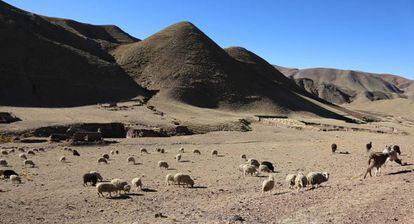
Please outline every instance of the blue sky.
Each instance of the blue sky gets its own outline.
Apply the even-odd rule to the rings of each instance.
[[[68,0],[64,1],[44,0],[5,0],[10,4],[32,12],[50,16],[68,18],[94,24],[115,24],[137,38],[143,39],[171,24],[181,21],[189,21],[195,24],[222,47],[242,46],[256,53],[271,63],[289,67],[305,68],[314,67],[328,67],[359,70],[378,73],[392,73],[414,79],[414,1],[406,0],[289,0],[282,1],[270,0],[216,0],[206,1],[184,0],[167,1],[155,0]]]

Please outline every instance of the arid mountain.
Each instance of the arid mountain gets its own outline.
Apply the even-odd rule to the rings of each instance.
[[[325,68],[301,69],[286,68],[279,66],[274,66],[280,71],[295,81],[300,86],[309,92],[323,99],[336,104],[349,103],[356,100],[364,101],[368,100],[373,101],[373,100],[390,99],[405,97],[405,89],[401,88],[409,82],[398,84],[397,81],[401,81],[403,79],[395,79],[395,82],[390,82],[391,79],[387,79],[386,76],[376,74],[357,71]]]
[[[396,86],[402,90],[403,90],[405,94],[409,95],[413,95],[414,93],[414,80],[410,80],[403,77],[397,76],[395,75],[385,74],[383,75],[379,75],[380,78]]]
[[[144,90],[138,85],[116,64],[112,56],[95,40],[57,25],[42,17],[16,8],[0,1],[0,48],[2,53],[0,57],[0,105],[30,106],[71,106],[113,101],[134,97],[139,94],[144,94]],[[100,34],[93,36],[102,40],[101,33],[93,30],[103,30],[99,27],[90,25],[87,34],[92,37],[94,32]],[[114,35],[106,35],[107,42],[114,41],[113,45],[121,42]]]
[[[194,25],[188,22],[181,22],[168,27],[161,31],[139,42],[118,47],[113,53],[119,65],[141,85],[151,90],[159,91],[158,95],[163,97],[169,101],[183,102],[195,106],[209,108],[224,108],[234,110],[253,110],[259,112],[271,112],[288,113],[294,111],[304,111],[313,113],[321,116],[336,117],[339,116],[313,103],[306,98],[303,90],[299,88],[289,79],[264,60],[244,48],[236,47],[224,50],[215,43]]]

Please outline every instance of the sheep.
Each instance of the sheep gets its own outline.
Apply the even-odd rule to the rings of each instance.
[[[116,189],[117,187],[118,192],[123,191],[124,191],[124,187],[129,184],[128,183],[128,182],[124,180],[116,178],[116,179],[111,180],[111,184],[115,185]]]
[[[307,177],[301,172],[299,173],[298,173],[295,179],[295,185],[297,188],[298,193],[299,191],[307,186]]]
[[[30,165],[33,169],[35,167],[35,163],[31,160],[24,160],[24,164],[25,166]]]
[[[175,157],[176,161],[179,162],[180,162],[182,156],[180,155],[182,154],[177,154]]]
[[[118,189],[114,184],[110,183],[99,183],[96,185],[97,193],[98,191],[98,196],[100,196],[104,197],[103,193],[109,193],[109,196],[112,197],[112,192],[116,192],[115,193],[119,190]]]
[[[6,178],[10,178],[11,175],[15,175],[19,176],[15,171],[11,170],[0,170],[0,176],[1,174],[4,178],[8,179]]]
[[[26,153],[29,155],[35,155],[35,152],[31,150],[30,150]]]
[[[21,153],[20,155],[19,153],[19,158],[26,160],[27,158],[27,157],[25,153]]]
[[[15,149],[11,149],[7,152],[10,154],[10,153],[14,153],[15,151]]]
[[[169,183],[174,183],[174,175],[172,174],[167,174],[165,180],[167,186],[171,184]]]
[[[83,186],[87,186],[89,182],[93,186],[95,186],[98,181],[98,176],[94,173],[87,173],[83,175]]]
[[[178,151],[178,153],[184,153],[184,148],[182,146]]]
[[[66,161],[66,157],[65,156],[61,156],[59,160],[60,162],[65,163]]]
[[[19,184],[23,183],[22,182],[21,177],[20,177],[16,175],[10,175],[10,181],[14,184],[18,183]]]
[[[8,151],[6,150],[1,150],[1,154],[6,155],[8,155]]]
[[[372,175],[371,171],[374,167],[376,168],[375,175],[376,177],[377,175],[377,173],[381,173],[381,168],[385,163],[390,156],[390,154],[393,154],[393,156],[396,156],[396,152],[394,150],[393,152],[387,153],[375,152],[377,153],[371,153],[369,156],[368,165],[369,165],[365,173],[364,178],[365,179],[368,173],[369,173],[372,178]]]
[[[0,166],[7,167],[8,165],[7,161],[3,159],[0,159]]]
[[[259,172],[263,172],[264,174],[264,172],[269,173],[273,172],[267,167],[269,166],[265,165],[263,165],[263,164],[259,166]]]
[[[148,152],[145,148],[141,148],[140,150],[141,154],[143,153],[148,154]]]
[[[45,152],[45,149],[43,148],[39,148],[39,152]]]
[[[255,167],[256,168],[258,168],[260,166],[260,162],[259,164],[258,160],[252,158],[248,160],[247,163]]]
[[[117,151],[116,149],[115,154],[117,154],[118,156],[119,152],[118,149]]]
[[[79,152],[77,150],[73,150],[72,154],[73,152],[73,156],[80,156]]]
[[[294,187],[295,183],[295,181],[297,174],[289,174],[287,175],[285,180],[288,185],[290,189]]]
[[[247,164],[246,163],[243,167],[243,175],[246,176],[246,174],[250,174],[252,176],[254,173],[257,176],[258,173],[255,166]]]
[[[243,164],[239,165],[238,169],[239,173],[243,175],[244,171],[244,166],[247,164]]]
[[[106,154],[102,154],[102,158],[106,158],[104,159],[109,160],[109,158],[110,158],[108,154],[104,153]]]
[[[332,153],[335,153],[337,149],[337,144],[333,143],[331,146]]]
[[[271,170],[269,171],[274,172],[274,167],[272,163],[268,161],[263,161],[259,164],[264,165],[265,165]]]
[[[131,156],[130,155],[127,159],[128,164],[129,163],[133,163],[131,164],[135,165],[135,158]]]
[[[106,159],[102,157],[100,158],[98,158],[97,162],[99,163],[97,164],[103,163],[108,164],[108,163],[107,159]]]
[[[387,159],[384,165],[384,168],[389,161],[394,161],[399,164],[402,165],[403,165],[401,159],[399,159],[397,154],[401,155],[400,147],[397,145],[391,145],[385,148],[383,152],[384,154],[387,153],[390,155]]]
[[[194,182],[190,176],[185,174],[179,173],[178,173],[174,175],[174,183],[178,184],[179,186],[183,185],[183,187],[188,185],[192,187],[194,186]]]
[[[324,182],[328,181],[329,177],[329,173],[325,172],[311,172],[306,175],[307,179],[308,185],[311,185],[313,187],[317,187]]]
[[[243,160],[247,161],[247,156],[244,154],[242,154],[241,157],[241,159],[245,159]]]
[[[32,150],[33,152],[38,153],[40,151],[36,148],[33,148]]]
[[[93,174],[97,176],[97,180],[99,181],[103,181],[103,178],[99,172],[95,171],[91,171],[88,173]]]
[[[198,154],[201,155],[201,153],[198,149],[194,149],[193,152],[194,154]]]
[[[137,191],[138,189],[138,188],[142,190],[142,186],[143,186],[141,179],[142,178],[136,177],[138,178],[133,178],[131,182],[132,186],[136,188]]]
[[[160,161],[159,160],[158,165],[160,169],[163,168],[168,169],[169,167],[168,163],[165,161]]]
[[[116,154],[115,153],[115,151],[111,150],[110,153],[112,155]],[[108,156],[109,158],[109,155]]]
[[[372,148],[372,142],[368,142],[370,143],[366,144],[366,148],[367,152],[371,152],[370,151]]]
[[[216,150],[212,150],[211,153],[212,156],[218,156],[218,151]]]
[[[131,189],[131,186],[128,184],[123,187],[123,191],[126,193],[129,193]]]
[[[263,181],[262,186],[262,195],[265,192],[270,191],[274,188],[275,184],[274,176],[271,175],[270,174],[269,179]]]
[[[17,151],[24,152],[25,152],[25,149],[21,147],[17,149],[19,150]]]

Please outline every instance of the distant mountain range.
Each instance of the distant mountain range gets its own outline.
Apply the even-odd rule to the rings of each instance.
[[[377,74],[358,71],[326,68],[318,68],[304,69],[288,68],[275,65],[276,68],[286,76],[294,80],[298,85],[315,95],[332,103],[338,104],[349,103],[355,101],[392,99],[397,98],[405,98],[414,94],[414,81],[395,75],[381,74]]]

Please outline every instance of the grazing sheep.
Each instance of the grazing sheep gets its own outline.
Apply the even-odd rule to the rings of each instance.
[[[177,154],[175,157],[176,161],[179,162],[180,162],[182,156],[180,155],[182,154]]]
[[[267,167],[269,166],[265,165],[263,165],[263,164],[259,166],[259,172],[263,172],[264,174],[264,172],[269,173],[273,172]]]
[[[273,176],[272,175],[268,177],[270,178],[268,179],[263,181],[262,186],[262,195],[265,192],[270,191],[274,188],[275,184],[275,181]]]
[[[95,186],[98,181],[98,176],[94,173],[87,173],[83,175],[83,186],[87,186],[89,182],[93,186]]]
[[[25,166],[30,165],[33,169],[35,167],[35,163],[31,160],[25,160],[24,163]]]
[[[104,158],[108,160],[109,160],[110,156],[109,155],[105,153],[106,154],[102,154],[102,158]]]
[[[137,177],[137,178],[132,179],[131,183],[134,188],[135,186],[136,190],[138,190],[138,188],[142,190],[142,186],[143,186],[141,179],[142,178]]]
[[[38,153],[40,151],[36,148],[33,148],[32,150],[33,152]]]
[[[17,149],[19,150],[17,151],[24,152],[25,152],[25,149],[21,147]]]
[[[123,189],[124,193],[129,193],[131,189],[131,186],[128,184],[124,186]]]
[[[372,176],[371,170],[375,167],[376,168],[375,175],[376,177],[377,175],[377,173],[381,173],[381,168],[385,163],[390,156],[390,154],[393,154],[393,156],[396,156],[396,152],[395,151],[388,153],[377,152],[369,154],[368,166],[369,165],[364,176],[364,180],[369,172],[371,178]]]
[[[5,178],[7,179],[10,178],[11,175],[15,175],[19,176],[15,171],[11,170],[0,170],[0,175],[1,175]]]
[[[96,185],[97,193],[98,191],[98,196],[100,196],[104,197],[103,193],[108,193],[111,198],[113,192],[117,193],[118,189],[114,184],[110,183],[99,183]]]
[[[1,154],[6,155],[8,155],[8,151],[6,150],[1,150]]]
[[[10,153],[14,153],[15,151],[15,149],[11,149],[7,152],[10,154]]]
[[[299,191],[307,186],[307,177],[301,172],[299,173],[298,173],[295,179],[295,185],[297,188],[298,193]]]
[[[167,187],[169,185],[171,184],[169,183],[174,183],[174,175],[172,174],[167,174],[165,179]]]
[[[293,188],[295,184],[295,181],[297,174],[289,174],[287,175],[285,180],[289,187],[289,188]]]
[[[80,156],[79,152],[77,150],[73,150],[72,154],[73,152],[73,156]]]
[[[245,159],[243,160],[247,161],[247,156],[244,154],[242,154],[241,157],[241,159]]]
[[[43,148],[39,148],[39,152],[45,152],[45,149]]]
[[[241,175],[243,175],[244,171],[244,166],[247,164],[241,164],[240,166],[239,164],[238,170]]]
[[[218,156],[218,151],[216,150],[212,150],[211,153],[212,156]]]
[[[35,152],[31,150],[30,150],[26,153],[29,155],[35,155]]]
[[[313,187],[317,187],[324,182],[328,181],[329,177],[329,173],[325,172],[311,172],[306,175],[307,179],[308,185],[311,185]]]
[[[368,142],[370,143],[366,144],[366,149],[368,153],[372,148],[372,142]]]
[[[60,157],[59,161],[63,163],[67,162],[66,161],[66,157],[65,156],[61,156],[63,157]]]
[[[20,177],[16,175],[10,175],[10,181],[14,184],[18,183],[19,184],[23,183],[22,182],[21,177]]]
[[[148,154],[148,153],[147,149],[143,148],[141,148],[140,151],[142,153]]]
[[[331,146],[332,153],[335,153],[337,149],[337,144],[333,143]]]
[[[252,158],[248,160],[247,163],[255,167],[256,168],[258,168],[260,165],[261,164],[257,161],[259,160],[253,159]]]
[[[264,165],[265,165],[272,171],[270,172],[274,172],[274,167],[272,163],[268,161],[263,161],[259,164]]]
[[[127,159],[128,164],[129,163],[133,163],[131,164],[135,165],[135,158],[131,156],[130,155]]]
[[[108,163],[107,159],[106,159],[102,157],[97,160],[98,164],[103,163],[108,164]]]
[[[3,159],[0,159],[0,166],[7,167],[8,165],[7,161]]]
[[[256,167],[252,165],[246,164],[243,167],[243,175],[246,176],[246,174],[250,174],[252,176],[253,174],[257,176],[258,173]]]
[[[194,186],[194,182],[190,176],[185,174],[179,173],[178,173],[174,175],[174,182],[180,186],[183,185],[183,187],[185,186],[189,186],[193,187]]]
[[[19,153],[19,158],[26,160],[27,158],[27,157],[25,153],[21,153],[20,155]]]
[[[384,165],[384,168],[389,161],[394,161],[399,164],[402,165],[403,165],[401,159],[399,159],[397,154],[401,155],[400,147],[397,145],[391,145],[385,148],[383,152],[384,154],[387,153],[389,154],[389,156],[386,161]]]
[[[168,169],[169,167],[168,163],[165,161],[160,161],[159,160],[158,165],[160,169],[163,168]]]
[[[119,152],[118,149],[117,151],[116,149],[115,154],[117,154],[118,156]]]
[[[110,153],[112,155],[116,154],[115,153],[115,151],[111,150]],[[109,155],[108,156],[109,158]]]
[[[178,151],[178,153],[184,153],[184,148],[182,146]]]
[[[124,187],[129,184],[128,183],[128,182],[124,180],[116,178],[116,179],[111,180],[111,184],[115,185],[118,191],[118,192],[123,191],[124,191]]]
[[[198,149],[194,149],[193,152],[194,154],[198,154],[201,155],[201,153]]]
[[[99,172],[95,171],[91,171],[88,173],[96,175],[98,180],[99,181],[103,181],[103,178]]]

